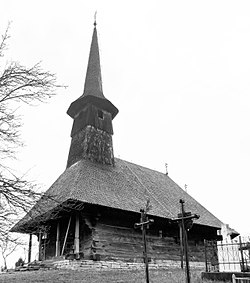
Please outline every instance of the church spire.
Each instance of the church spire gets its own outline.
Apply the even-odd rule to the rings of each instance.
[[[94,28],[91,45],[88,64],[86,76],[85,80],[84,93],[83,95],[88,96],[86,95],[91,95],[105,99],[102,88],[102,81],[101,74],[100,59],[98,42],[96,26],[96,20],[94,23]]]
[[[108,165],[114,165],[114,159],[112,139],[113,132],[112,119],[118,114],[118,109],[104,96],[102,86],[100,60],[97,34],[96,25],[96,21],[95,21],[88,62],[83,95],[73,102],[71,104],[67,112],[67,114],[74,119],[71,135],[72,139],[68,158],[67,167],[69,167],[81,159],[88,159],[92,161]]]
[[[76,115],[82,107],[82,106],[90,102],[94,103],[98,107],[101,105],[106,111],[110,112],[113,118],[118,114],[118,110],[109,100],[104,97],[102,86],[101,70],[100,63],[100,59],[98,42],[96,25],[96,21],[95,19],[93,33],[89,56],[87,71],[85,80],[84,89],[83,95],[81,96],[75,101],[71,104],[67,112],[72,118]]]

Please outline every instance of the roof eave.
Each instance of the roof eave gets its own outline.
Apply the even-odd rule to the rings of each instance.
[[[79,98],[73,102],[71,104],[67,111],[67,114],[74,119],[74,118],[84,107],[86,105],[89,103],[90,103],[101,109],[102,109],[112,114],[112,119],[118,114],[119,110],[107,99],[103,99],[95,96],[89,95],[86,96],[83,96]]]

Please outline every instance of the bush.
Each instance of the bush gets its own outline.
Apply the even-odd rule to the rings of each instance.
[[[15,267],[23,266],[24,264],[24,260],[20,257],[16,263],[15,262]]]

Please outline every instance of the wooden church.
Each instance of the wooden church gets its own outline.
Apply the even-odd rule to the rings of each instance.
[[[67,113],[73,120],[73,125],[71,133],[71,144],[68,157],[67,168],[52,185],[29,213],[14,226],[10,231],[37,235],[39,242],[39,259],[43,260],[61,256],[68,258],[102,260],[116,260],[136,262],[142,262],[142,245],[141,229],[135,229],[134,224],[140,221],[140,211],[149,199],[151,207],[147,215],[155,221],[147,231],[148,250],[150,259],[167,260],[180,260],[180,240],[178,223],[170,221],[180,213],[179,199],[184,199],[186,210],[201,215],[188,234],[191,260],[196,261],[204,261],[203,245],[204,239],[216,239],[222,223],[211,213],[181,188],[166,174],[114,157],[112,139],[113,131],[112,122],[118,113],[118,109],[105,97],[102,88],[102,83],[97,32],[95,23],[92,39],[83,95],[71,104]]]

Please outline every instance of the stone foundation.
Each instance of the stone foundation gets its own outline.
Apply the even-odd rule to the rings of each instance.
[[[90,269],[107,270],[114,269],[133,270],[144,269],[145,267],[144,263],[123,262],[117,261],[103,261],[81,260],[63,260],[61,261],[57,261],[53,263],[54,267],[58,268],[59,269]],[[181,266],[179,261],[163,260],[156,260],[153,262],[149,263],[149,269],[161,269],[180,268],[180,265]],[[190,268],[204,270],[205,268],[205,263],[203,262],[190,262]]]

